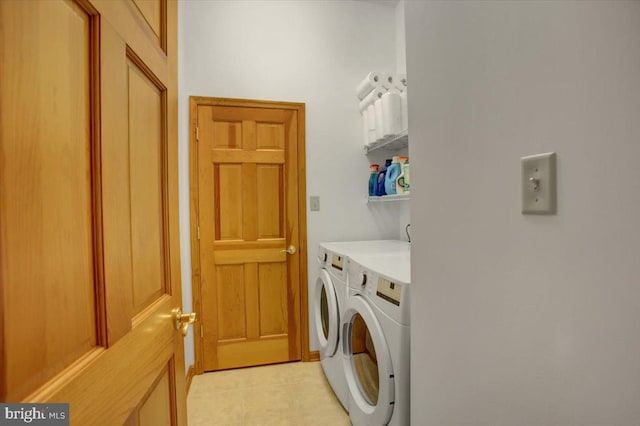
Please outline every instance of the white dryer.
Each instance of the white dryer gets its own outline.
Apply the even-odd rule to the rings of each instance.
[[[409,253],[403,254],[393,254],[370,256],[357,255],[349,258],[348,273],[348,298],[341,321],[343,366],[349,392],[349,414],[354,426],[381,426],[385,425],[402,426],[409,425],[410,407],[410,268]]]
[[[313,306],[311,313],[313,317],[314,329],[319,346],[320,357],[323,370],[333,390],[345,409],[349,412],[349,402],[348,389],[343,366],[341,348],[342,343],[340,323],[347,300],[347,267],[350,256],[364,256],[379,255],[387,253],[409,253],[409,246],[407,242],[391,240],[376,240],[370,241],[336,242],[320,243],[318,257],[320,268],[313,295]]]

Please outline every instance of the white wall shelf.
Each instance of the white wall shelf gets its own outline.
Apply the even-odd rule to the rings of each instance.
[[[365,145],[364,149],[367,154],[379,149],[385,149],[383,150],[393,151],[408,147],[408,131],[405,131],[399,134],[387,137],[388,138],[381,139],[368,145]]]
[[[371,203],[388,202],[399,201],[410,200],[410,194],[392,194],[394,195],[374,196],[369,196],[368,198],[368,202]]]

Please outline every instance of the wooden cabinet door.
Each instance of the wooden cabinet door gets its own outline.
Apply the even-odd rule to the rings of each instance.
[[[0,345],[0,400],[14,402],[70,402],[71,425],[165,425],[186,424],[183,341],[174,321],[174,310],[181,306],[177,192],[177,3],[164,0],[80,0],[0,1]]]
[[[222,100],[220,105],[197,105],[198,163],[198,191],[200,238],[201,292],[204,358],[204,370],[215,370],[296,360],[301,358],[300,294],[302,289],[299,278],[300,258],[298,148],[299,110],[302,104],[248,102],[247,106],[226,106]],[[287,247],[296,248],[287,253]]]

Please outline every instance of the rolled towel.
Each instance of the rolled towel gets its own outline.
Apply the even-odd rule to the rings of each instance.
[[[399,91],[404,92],[407,88],[408,84],[407,83],[407,79],[406,74],[394,74],[393,80],[394,84],[394,87],[398,89]]]
[[[387,91],[381,87],[375,89],[368,94],[359,104],[359,111],[361,112],[366,109],[367,109],[368,106],[372,104],[378,99]]]
[[[365,110],[361,112],[362,127],[363,143],[366,146],[369,142],[369,132],[368,115],[368,111],[366,108]]]
[[[370,72],[358,85],[356,89],[356,93],[359,100],[363,100],[371,91],[381,86],[382,82],[382,74],[378,72]]]
[[[372,103],[367,109],[368,144],[374,142],[377,140],[376,123],[376,118],[375,107]]]
[[[398,90],[393,89],[382,96],[381,100],[383,119],[383,136],[387,136],[399,134],[403,130],[402,113],[402,99]]]
[[[402,127],[401,125],[403,131],[408,129],[408,104],[407,100],[408,92],[408,82],[406,74],[398,73],[394,75],[394,84],[395,88],[401,92],[402,120]]]
[[[375,107],[373,103],[367,108],[367,123],[369,131],[375,131],[376,125]]]
[[[377,140],[384,138],[384,117],[382,103],[382,98],[377,98],[374,104],[375,108],[376,132],[376,136]]]
[[[360,102],[358,106],[358,109],[361,114],[364,112],[362,111],[366,111],[371,102],[367,102],[367,99],[365,99]],[[371,101],[375,100],[372,97]]]
[[[387,73],[383,73],[385,74],[382,74],[382,87],[383,87],[388,90],[394,87],[394,74]]]

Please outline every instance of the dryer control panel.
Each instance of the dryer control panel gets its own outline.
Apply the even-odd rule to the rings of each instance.
[[[397,306],[400,306],[401,295],[402,291],[402,286],[398,285],[391,281],[381,277],[378,280],[376,295],[389,302]]]
[[[332,261],[331,263],[332,267],[340,271],[344,271],[344,258],[345,257],[334,254],[332,256]]]

